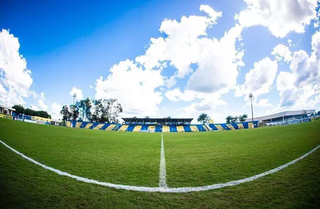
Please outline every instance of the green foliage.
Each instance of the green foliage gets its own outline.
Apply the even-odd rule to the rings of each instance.
[[[113,123],[119,123],[118,119],[119,113],[123,112],[123,110],[121,105],[116,99],[110,98],[112,99],[104,99],[94,100],[90,103],[87,98],[87,100],[86,105],[91,104],[90,108],[86,110],[91,109],[92,106],[93,108],[92,115],[89,115],[89,111],[87,111],[87,117],[88,119],[90,116],[90,121],[97,122],[106,123],[104,122]]]
[[[197,121],[202,123],[205,124],[203,123],[208,123],[210,119],[210,117],[205,113],[201,113],[198,118]]]
[[[18,114],[23,114],[25,109],[22,105],[15,105],[11,107],[15,109],[15,113]]]
[[[62,108],[62,110],[60,112],[61,116],[62,114],[62,119],[65,124],[65,121],[71,119],[72,113],[70,111],[68,106],[66,105],[65,104]]]
[[[238,119],[238,116],[233,116],[235,117],[232,117],[230,122],[232,123],[236,123]]]
[[[247,120],[246,119],[249,117],[245,114],[242,115],[241,115],[238,117],[239,121],[239,122],[243,122]]]
[[[230,123],[233,117],[230,115],[228,117],[227,115],[226,122],[226,123]]]
[[[24,108],[23,106],[19,105],[14,105],[12,108],[16,109],[15,113],[18,114],[23,114],[32,116],[36,116],[46,118],[51,118],[51,115],[47,112],[42,110],[38,111],[33,110],[29,108],[25,109]]]

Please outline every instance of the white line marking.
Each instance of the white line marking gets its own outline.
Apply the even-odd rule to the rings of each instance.
[[[163,139],[163,133],[161,133],[161,149],[160,164],[159,181],[159,187],[162,188],[168,188],[167,184],[166,183],[166,168],[165,155]]]
[[[227,182],[228,183],[222,183],[210,185],[197,187],[185,187],[169,188],[155,187],[133,186],[116,184],[105,182],[101,182],[99,181],[73,175],[45,165],[38,162],[14,149],[2,141],[0,139],[0,142],[6,147],[17,154],[31,162],[44,168],[60,175],[69,177],[86,183],[90,183],[113,188],[120,189],[135,191],[146,192],[152,192],[175,193],[181,193],[194,192],[212,190],[230,186],[233,186],[252,181],[267,175],[274,173],[283,169],[297,162],[306,157],[315,151],[320,148],[320,145],[319,145],[307,153],[300,157],[290,162],[278,167],[263,173],[254,176],[239,180]]]

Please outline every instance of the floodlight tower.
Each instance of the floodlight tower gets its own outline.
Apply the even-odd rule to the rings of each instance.
[[[254,120],[253,117],[253,107],[252,103],[253,95],[252,93],[249,93],[249,97],[251,101],[251,106],[252,120],[252,124]]]
[[[77,95],[75,92],[73,95],[73,107],[75,103],[75,97],[76,99]]]

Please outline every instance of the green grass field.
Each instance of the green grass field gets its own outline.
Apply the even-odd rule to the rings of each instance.
[[[278,172],[244,184],[208,191],[176,194],[154,193],[120,190],[82,182],[54,173],[32,163],[0,144],[0,208],[147,208],[239,208],[243,207],[270,208],[320,208],[320,149],[298,162]],[[0,118],[0,139],[14,149],[43,164],[75,175],[100,181],[125,185],[157,187],[159,183],[159,173],[161,138],[161,133],[144,133],[120,132],[80,129],[32,124],[9,120]],[[305,154],[320,144],[320,121],[287,126],[259,128],[252,130],[244,130],[196,133],[163,133],[166,161],[167,183],[169,187],[194,187],[226,182],[246,178],[275,168],[291,161]]]

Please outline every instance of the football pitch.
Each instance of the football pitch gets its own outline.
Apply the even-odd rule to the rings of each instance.
[[[142,133],[92,130],[32,124],[0,118],[0,158],[0,208],[145,208],[236,208],[247,207],[268,208],[317,208],[320,204],[320,149],[316,149],[320,144],[320,121],[286,126],[267,127],[254,129],[194,133]],[[294,162],[280,170],[237,185],[214,189],[208,186],[240,180],[259,175],[293,161]],[[69,176],[59,174],[38,164],[78,177],[108,184],[102,185],[78,180]],[[184,193],[178,189],[176,193],[169,193],[171,188],[201,188],[206,191],[192,191]],[[305,154],[306,156],[298,161],[294,161]],[[27,157],[35,161],[38,165],[25,158]],[[136,191],[126,190],[137,187]],[[116,185],[115,188],[108,185]]]

